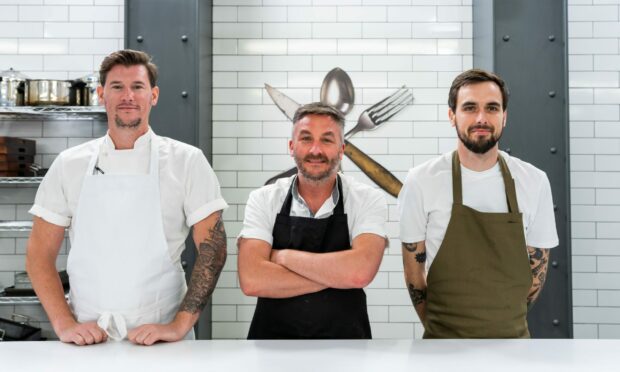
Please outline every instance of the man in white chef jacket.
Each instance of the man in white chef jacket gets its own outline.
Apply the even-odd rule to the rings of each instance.
[[[214,288],[226,257],[226,238],[221,213],[228,206],[221,196],[218,181],[201,150],[169,138],[156,136],[149,126],[149,112],[158,101],[157,69],[145,52],[122,50],[106,56],[101,66],[98,93],[108,115],[108,133],[103,137],[63,151],[55,160],[41,184],[30,212],[34,215],[33,229],[28,242],[26,266],[36,292],[60,341],[82,345],[99,343],[111,338],[118,340],[127,339],[136,344],[150,345],[159,341],[174,341],[194,338],[192,329]],[[68,226],[71,244],[67,265],[71,289],[69,305],[65,300],[55,263]],[[198,253],[188,289],[179,259],[191,226]]]

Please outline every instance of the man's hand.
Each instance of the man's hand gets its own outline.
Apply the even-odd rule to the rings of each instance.
[[[147,324],[139,326],[129,331],[127,337],[132,343],[140,345],[145,345],[149,346],[159,341],[171,342],[178,341],[184,338],[187,333],[184,328],[179,325],[174,321],[167,324]]]
[[[60,325],[58,330],[55,331],[61,341],[67,343],[73,343],[81,346],[101,343],[107,341],[107,335],[105,331],[98,326],[96,322],[79,323],[72,319],[65,325]]]

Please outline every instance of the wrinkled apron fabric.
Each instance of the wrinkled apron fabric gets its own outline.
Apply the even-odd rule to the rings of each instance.
[[[438,253],[431,266],[427,278],[427,315],[424,338],[529,338],[527,319],[527,296],[532,283],[532,276],[525,241],[522,217],[518,207],[514,182],[505,161],[500,155],[498,160],[503,178],[509,212],[505,213],[483,213],[463,205],[460,161],[455,150],[452,163],[453,203],[450,221]]]
[[[67,267],[70,283],[70,304],[78,322],[96,321],[113,340],[121,340],[126,338],[128,331],[140,325],[154,323],[167,323],[172,321],[187,289],[184,272],[180,266],[176,267],[170,257],[164,232],[160,200],[158,140],[154,135],[151,141],[151,151],[149,173],[145,175],[125,175],[95,174],[99,151],[95,152],[90,160],[83,183],[75,216],[74,237],[68,259]],[[186,339],[194,339],[193,330],[186,335]],[[104,143],[102,138],[98,148]]]

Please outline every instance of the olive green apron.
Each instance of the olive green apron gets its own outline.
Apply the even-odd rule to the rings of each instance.
[[[514,182],[504,159],[499,154],[498,159],[504,182],[509,213],[483,213],[463,205],[460,161],[455,150],[452,163],[453,201],[451,217],[441,246],[429,270],[427,281],[427,311],[424,338],[530,338],[527,323],[527,298],[532,282],[532,278],[526,246],[522,218],[517,202]]]

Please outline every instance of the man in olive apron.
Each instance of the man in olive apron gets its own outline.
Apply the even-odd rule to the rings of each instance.
[[[455,78],[449,93],[449,118],[458,135],[457,149],[410,170],[399,196],[400,230],[407,287],[416,311],[424,326],[424,338],[528,338],[529,334],[526,318],[528,306],[535,301],[545,281],[549,250],[558,244],[550,185],[545,173],[529,164],[498,150],[498,141],[506,124],[508,94],[504,82],[498,76],[475,68],[465,72]]]
[[[105,136],[64,151],[56,158],[39,189],[31,213],[35,215],[27,253],[27,268],[35,290],[60,341],[81,345],[100,343],[109,338],[147,345],[157,342],[194,338],[193,327],[214,288],[226,257],[225,234],[220,212],[228,205],[221,197],[218,182],[201,150],[166,137],[159,137],[149,128],[149,112],[158,101],[157,69],[145,52],[122,50],[108,55],[101,64],[99,95],[105,105],[108,121],[108,132]],[[67,264],[71,289],[67,305],[55,265],[65,234],[65,227],[69,227],[71,243]],[[188,289],[180,259],[191,226],[197,249],[197,258]]]
[[[299,107],[294,117],[293,137],[288,146],[298,168],[298,174],[251,192],[245,211],[244,225],[239,237],[238,270],[241,288],[246,295],[259,297],[248,335],[248,339],[370,339],[371,332],[363,288],[373,279],[379,267],[386,244],[384,223],[386,219],[387,205],[381,192],[337,173],[344,150],[343,134],[344,118],[340,112],[327,105],[317,103]]]

